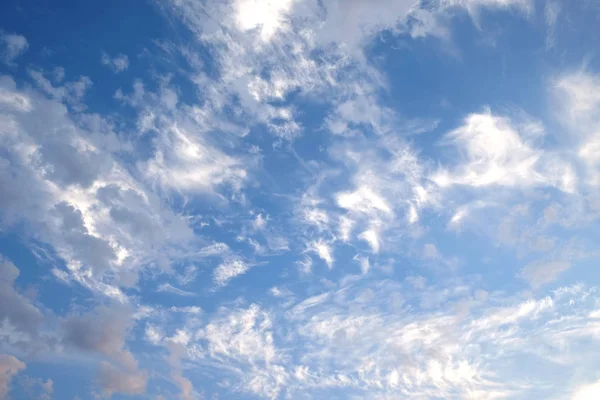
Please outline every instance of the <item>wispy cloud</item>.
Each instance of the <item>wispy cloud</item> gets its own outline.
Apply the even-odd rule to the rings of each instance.
[[[553,261],[549,262],[541,262],[527,265],[523,269],[520,274],[522,278],[527,280],[534,288],[538,288],[543,285],[552,282],[558,278],[559,274],[569,269],[572,265],[567,261]]]
[[[10,34],[0,31],[0,59],[4,63],[10,66],[15,65],[14,62],[19,56],[26,52],[29,46],[27,39],[23,36],[18,34]]]
[[[238,259],[230,259],[217,266],[213,272],[213,280],[216,285],[221,286],[225,286],[233,279],[239,276],[244,274],[252,267],[242,260]]]
[[[169,283],[163,283],[158,286],[157,291],[160,292],[170,293],[181,296],[187,297],[196,296],[196,293],[184,290],[176,287]]]
[[[332,268],[334,263],[334,259],[332,250],[330,246],[326,241],[323,240],[314,241],[309,244],[307,250],[313,252],[321,259],[325,262],[330,269]]]
[[[116,73],[120,73],[128,69],[129,65],[129,60],[128,56],[123,54],[119,54],[114,57],[110,57],[107,53],[103,52],[101,56],[101,63],[111,69]]]
[[[600,134],[597,127],[598,119],[598,110],[600,110],[600,96],[597,91],[600,86],[600,77],[583,69],[562,75],[556,78],[553,87],[557,102],[561,108],[559,116],[562,121],[573,137],[571,143],[586,168],[585,173],[586,183],[596,186],[600,183],[597,172],[600,164],[600,158],[597,151],[600,146]]]
[[[478,187],[483,187],[491,185],[512,186],[522,185],[529,186],[536,186],[540,185],[555,186],[565,191],[570,192],[574,191],[576,186],[575,175],[570,165],[559,158],[534,147],[513,127],[509,119],[493,115],[490,110],[480,114],[472,114],[465,119],[464,125],[448,134],[447,140],[459,147],[466,156],[466,160],[453,171],[442,170],[436,173],[432,178],[440,187],[446,187],[457,184]]]
[[[391,396],[407,393],[416,397],[441,397],[491,394],[495,398],[522,396],[532,390],[530,383],[499,365],[513,365],[533,353],[545,362],[576,365],[578,346],[549,352],[546,346],[556,346],[569,336],[573,344],[593,338],[596,321],[588,319],[587,315],[594,307],[593,292],[580,286],[562,288],[551,296],[532,300],[524,300],[495,297],[491,300],[467,286],[448,297],[443,306],[443,311],[422,309],[418,313],[387,296],[399,291],[406,295],[405,302],[444,289],[424,286],[412,289],[388,282],[376,284],[380,294],[374,297],[370,285],[353,285],[289,305],[283,310],[268,312],[256,305],[245,308],[223,309],[210,318],[195,340],[205,344],[207,353],[191,359],[198,363],[216,363],[236,379],[235,388],[269,398],[283,394],[336,388],[370,395]],[[291,335],[276,334],[273,327],[284,322],[293,328]],[[541,369],[535,379],[541,386],[547,379]],[[470,351],[482,347],[486,348],[485,354]],[[239,372],[230,365],[244,367]],[[297,351],[301,358],[292,357]]]

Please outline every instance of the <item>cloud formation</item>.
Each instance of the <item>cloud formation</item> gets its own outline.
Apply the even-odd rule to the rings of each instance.
[[[131,352],[127,349],[125,344],[126,336],[131,328],[131,311],[126,307],[119,306],[111,307],[101,306],[89,313],[69,316],[62,322],[63,336],[63,345],[85,352],[99,354],[107,359],[100,363],[98,381],[105,396],[110,398],[114,393],[137,394],[145,393],[147,381],[147,373],[138,369],[138,363]]]
[[[47,21],[23,30],[28,36],[0,33],[0,58],[8,74],[0,76],[0,326],[0,397],[176,399],[257,398],[480,399],[584,399],[596,396],[600,311],[596,279],[600,170],[600,80],[594,60],[581,60],[595,38],[591,6],[514,0],[373,1],[309,0],[170,0],[137,5],[133,14],[124,5],[107,14],[87,5],[68,12],[58,7]],[[46,32],[63,17],[100,23],[80,24],[75,41],[70,24],[53,30],[58,42],[49,41]],[[118,25],[132,28],[116,35],[94,27]],[[66,388],[63,372],[78,377]]]
[[[7,399],[10,388],[11,381],[12,381],[14,376],[26,368],[26,364],[14,357],[9,355],[2,354],[0,357],[0,399]]]
[[[103,52],[101,56],[101,63],[106,66],[113,70],[116,74],[124,71],[129,67],[129,59],[127,55],[121,54],[111,58],[108,54]]]
[[[26,52],[29,46],[27,39],[23,36],[18,34],[10,34],[0,31],[0,58],[2,62],[9,66],[14,66],[14,60],[16,59],[25,52]]]
[[[19,275],[19,270],[12,262],[0,257],[0,277],[1,299],[0,318],[5,323],[7,322],[23,333],[31,335],[35,335],[39,328],[42,320],[42,315],[38,309],[32,304],[30,300],[18,292],[14,286],[15,281]]]

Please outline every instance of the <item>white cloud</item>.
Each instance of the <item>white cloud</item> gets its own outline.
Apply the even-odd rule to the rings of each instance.
[[[268,215],[266,218],[260,213],[258,213],[253,222],[253,225],[256,230],[261,230],[265,228],[267,224],[268,219]]]
[[[394,125],[394,113],[390,110],[383,107],[377,102],[376,98],[368,93],[360,93],[362,90],[357,88],[358,93],[352,99],[344,101],[336,105],[336,110],[327,117],[326,121],[326,125],[330,132],[336,135],[349,136],[360,135],[362,128],[373,129],[374,133],[381,134],[389,133]]]
[[[386,242],[393,241],[403,234],[415,234],[419,231],[418,222],[423,209],[436,205],[436,188],[425,179],[426,166],[409,145],[393,134],[385,134],[374,140],[363,138],[350,139],[333,146],[330,152],[341,165],[336,165],[337,169],[343,168],[343,173],[336,172],[331,178],[323,178],[326,183],[330,182],[336,187],[349,187],[351,190],[336,190],[334,194],[322,192],[323,197],[334,203],[337,208],[321,206],[329,213],[339,218],[338,235],[340,240],[346,243],[355,244],[354,239],[366,241],[375,254],[386,248]],[[353,231],[359,232],[355,237],[350,237]],[[404,220],[396,217],[402,215]],[[341,175],[343,179],[337,179]]]
[[[157,291],[160,292],[170,293],[181,296],[187,297],[191,297],[196,295],[196,293],[178,288],[169,283],[163,283],[158,286]]]
[[[523,9],[528,7],[529,1],[480,0],[462,1],[447,1],[423,4],[415,0],[378,0],[373,2],[328,0],[324,1],[306,0],[232,0],[207,4],[190,0],[171,0],[163,5],[164,9],[181,18],[202,44],[213,49],[219,74],[218,82],[208,76],[198,62],[194,63],[193,80],[206,96],[206,108],[218,115],[228,106],[234,103],[238,114],[233,118],[248,126],[248,122],[264,124],[278,139],[279,143],[297,138],[302,132],[302,125],[296,121],[296,110],[291,107],[272,103],[285,99],[287,95],[296,91],[304,97],[317,98],[323,93],[331,100],[334,110],[327,119],[327,127],[336,133],[353,135],[360,131],[359,126],[367,126],[379,133],[393,131],[395,116],[375,99],[385,80],[376,69],[371,67],[364,56],[363,49],[379,32],[407,33],[420,37],[431,35],[448,39],[450,35],[441,21],[449,19],[457,7],[466,7],[470,9],[511,7]],[[189,60],[192,55],[199,59],[188,47],[182,50]]]
[[[325,240],[321,240],[311,242],[308,246],[308,250],[317,254],[319,258],[321,258],[327,265],[331,269],[334,263],[334,259],[332,250],[330,246]]]
[[[272,287],[269,291],[270,294],[275,297],[280,298],[286,298],[293,297],[293,294],[289,289],[285,288],[276,287]]]
[[[93,83],[89,77],[85,76],[80,76],[78,80],[67,82],[58,82],[64,84],[61,86],[56,86],[45,76],[50,75],[46,72],[31,69],[33,70],[29,70],[29,74],[39,88],[41,90],[48,95],[57,100],[69,104],[75,111],[82,111],[86,109],[86,106],[83,101],[87,91],[92,87]]]
[[[583,69],[562,75],[555,79],[553,87],[557,103],[560,108],[559,117],[570,133],[570,145],[576,148],[576,152],[585,167],[586,183],[595,186],[599,185],[600,158],[598,150],[600,146],[600,131],[598,127],[600,106],[600,95],[598,91],[600,87],[600,77]]]
[[[586,122],[588,123],[594,121],[597,117],[594,112],[600,105],[600,94],[595,90],[600,84],[600,79],[599,77],[584,70],[580,70],[572,73],[568,73],[557,78],[554,85],[562,99],[562,105],[566,108],[562,117],[566,119],[566,122],[576,123],[578,121]],[[594,134],[596,132],[581,131],[577,134],[585,136]],[[579,129],[588,129],[589,125],[584,125]]]
[[[306,274],[310,274],[312,271],[312,259],[309,257],[304,257],[302,260],[296,261],[297,266],[298,264],[298,269],[300,273],[306,275]]]
[[[202,247],[199,252],[199,256],[204,257],[210,257],[226,255],[230,251],[229,247],[224,243],[212,243],[212,244]]]
[[[200,245],[210,241],[196,236],[190,226],[193,221],[173,210],[161,192],[157,194],[131,166],[122,162],[121,154],[131,154],[132,144],[119,134],[111,121],[94,114],[85,113],[82,101],[86,85],[78,85],[85,81],[65,82],[56,87],[41,71],[31,71],[31,77],[50,98],[31,88],[19,89],[11,78],[0,77],[0,102],[3,131],[1,142],[5,152],[1,157],[0,185],[6,195],[0,201],[2,208],[1,218],[6,227],[19,222],[35,233],[37,240],[50,244],[66,265],[66,271],[55,270],[65,283],[75,282],[123,302],[127,300],[120,287],[130,287],[136,284],[139,272],[145,268],[153,268],[155,273],[173,272],[171,263],[176,260],[187,265],[203,258],[227,253],[226,244],[214,244],[199,250]],[[157,172],[146,176],[163,186],[194,192],[206,191],[224,198],[218,191],[221,184],[233,195],[237,193],[245,176],[244,163],[222,153],[213,145],[208,145],[198,137],[170,127],[181,126],[191,130],[198,127],[191,109],[166,110],[179,104],[165,93],[171,90],[166,86],[151,94],[142,88],[127,101],[144,110],[149,106],[158,118],[154,124],[167,132],[157,144],[157,151],[148,161],[138,164],[143,172]],[[194,177],[208,178],[195,187]],[[68,108],[78,106],[78,111],[72,113]],[[31,185],[18,184],[26,179]],[[223,165],[232,165],[233,170],[228,170]],[[169,132],[177,139],[170,141]]]
[[[233,0],[217,3],[204,4],[189,0],[167,2],[163,7],[180,18],[203,44],[214,50],[220,79],[215,81],[201,68],[194,68],[193,80],[206,96],[206,108],[218,116],[235,99],[237,114],[233,119],[241,121],[248,127],[248,122],[264,124],[281,141],[293,140],[302,133],[302,127],[296,120],[296,111],[288,106],[272,104],[297,90],[305,97],[315,98],[326,93],[335,107],[327,123],[330,130],[343,134],[354,134],[358,126],[369,126],[377,132],[389,132],[395,118],[392,112],[379,104],[376,93],[383,85],[384,80],[376,69],[369,66],[361,51],[380,31],[389,30],[399,32],[418,29],[420,36],[432,35],[447,36],[447,31],[437,22],[457,6],[468,6],[462,2],[446,2],[421,8],[419,2],[414,0],[378,0],[374,2],[328,0],[323,2],[314,1]],[[496,7],[510,2],[478,1],[478,7]],[[326,57],[314,56],[326,49]]]
[[[489,203],[481,200],[477,200],[473,202],[468,204],[462,205],[454,212],[448,223],[447,227],[452,230],[461,231],[462,226],[472,213],[477,210],[482,209],[495,204]]]
[[[129,67],[129,61],[128,56],[123,54],[119,54],[112,58],[106,53],[103,52],[101,56],[101,63],[106,66],[113,70],[116,74],[124,71]]]
[[[592,400],[597,399],[600,395],[600,381],[591,384],[583,385],[575,392],[571,400]]]
[[[380,249],[380,242],[378,232],[373,228],[372,228],[361,233],[358,237],[358,238],[367,242],[371,248],[374,253],[378,253]]]
[[[272,305],[269,311],[259,305],[222,307],[208,316],[196,334],[188,327],[177,330],[172,340],[184,343],[188,351],[181,353],[181,358],[191,365],[205,366],[219,370],[220,384],[231,390],[249,393],[265,398],[293,397],[305,392],[317,397],[332,390],[360,397],[391,398],[406,396],[413,398],[470,398],[529,398],[534,394],[550,398],[557,384],[568,389],[576,375],[578,380],[594,379],[590,369],[600,351],[597,320],[590,319],[589,314],[597,309],[597,293],[580,285],[558,289],[552,295],[529,299],[482,291],[460,282],[447,287],[428,284],[426,280],[415,278],[403,284],[388,281],[354,281],[346,286],[315,296]],[[536,357],[538,368],[522,372],[523,361]],[[424,300],[437,294],[443,294],[435,307],[426,304]],[[549,382],[545,368],[564,371]],[[149,336],[161,341],[162,333],[153,327]],[[591,390],[581,386],[567,392],[582,393]],[[403,293],[403,300],[398,302],[397,293]]]
[[[561,4],[557,1],[548,1],[545,5],[544,12],[547,29],[546,38],[546,49],[551,49],[555,47],[556,37],[556,27],[561,10]]]
[[[533,7],[533,0],[451,0],[451,3],[464,6],[468,8],[473,7],[480,7],[485,6],[490,7],[511,8],[509,7],[521,8],[525,10],[531,10]]]
[[[510,119],[493,115],[489,109],[483,113],[469,115],[465,120],[463,125],[447,135],[446,139],[457,146],[461,152],[465,154],[465,159],[452,171],[445,169],[439,171],[432,176],[432,180],[441,187],[445,188],[454,185],[464,185],[476,187],[483,187],[492,185],[507,186],[554,186],[566,192],[574,192],[576,185],[574,173],[570,165],[554,154],[545,154],[543,150],[534,148],[512,125]]]
[[[354,225],[354,221],[347,217],[343,216],[339,218],[339,230],[338,228],[340,238],[342,241],[347,242],[350,240],[350,236]]]
[[[392,1],[388,0],[378,0],[372,3],[367,3],[355,0],[351,1],[328,0],[323,3],[326,12],[322,27],[318,33],[318,40],[324,44],[333,41],[347,46],[353,50],[365,44],[376,34],[380,31],[388,29],[392,30],[397,29],[411,11],[417,8],[418,2],[411,0]]]
[[[28,398],[39,400],[51,400],[54,389],[54,383],[52,379],[48,379],[45,381],[40,378],[34,378],[27,376],[20,376],[18,383],[22,388]]]
[[[572,295],[523,302],[513,306],[485,304],[469,311],[470,316],[465,320],[461,314],[437,310],[425,314],[394,311],[392,303],[385,295],[401,290],[408,295],[410,291],[389,283],[377,285],[377,295],[371,292],[372,287],[355,285],[321,296],[309,306],[294,308],[288,316],[296,327],[302,347],[302,362],[315,372],[298,384],[298,390],[306,390],[306,386],[314,388],[353,387],[361,393],[380,394],[389,398],[406,395],[416,398],[441,397],[467,397],[476,393],[486,393],[496,398],[526,397],[532,380],[541,384],[546,378],[543,371],[529,371],[527,380],[498,366],[504,362],[516,367],[522,358],[535,354],[543,359],[556,357],[559,353],[566,356],[576,347],[568,347],[561,336],[566,324],[586,337],[597,337],[594,329],[584,316],[586,310],[594,301],[581,303],[586,296],[575,288]],[[543,343],[562,343],[560,350],[547,351]],[[443,308],[448,311],[454,307],[452,302],[445,302]],[[577,365],[577,358],[571,358],[571,365]],[[484,346],[484,354],[476,351]],[[576,310],[568,308],[577,303]],[[410,358],[410,363],[402,362]]]
[[[8,65],[14,65],[14,60],[24,53],[28,49],[29,45],[27,40],[24,36],[17,34],[8,34],[0,31],[0,60],[4,63]]]
[[[0,92],[0,102],[4,107],[8,107],[16,111],[23,112],[29,112],[32,110],[32,106],[31,102],[29,98],[19,93],[14,92],[3,88]]]
[[[237,375],[239,383],[235,388],[267,398],[276,398],[287,379],[288,373],[277,363],[281,362],[279,351],[275,346],[272,332],[273,326],[270,314],[255,304],[249,307],[231,310],[224,309],[199,331],[198,338],[207,348],[207,355],[206,360],[198,360],[208,362],[221,368],[224,373]]]
[[[326,211],[316,208],[308,208],[303,210],[303,217],[306,223],[313,225],[320,230],[324,230],[328,228],[329,222],[329,217]]]
[[[138,167],[148,180],[152,181],[157,187],[181,192],[185,194],[207,193],[221,196],[221,189],[232,196],[240,191],[247,179],[248,169],[252,167],[253,159],[256,155],[230,155],[223,150],[223,144],[229,140],[236,141],[235,132],[238,128],[232,123],[219,121],[219,115],[214,115],[209,107],[203,108],[181,104],[176,90],[169,86],[169,77],[162,80],[156,93],[148,91],[140,80],[134,83],[132,93],[126,94],[120,89],[115,93],[115,98],[136,108],[138,112],[139,125],[152,130],[157,130],[161,132],[153,141],[154,152],[152,157],[146,161],[139,161]],[[214,131],[220,132],[224,135],[217,135]]]
[[[400,135],[426,132],[438,126],[429,120],[412,119],[405,123],[391,110],[381,104],[379,95],[386,86],[385,78],[363,58],[362,50],[380,31],[409,32],[417,24],[421,36],[434,35],[442,37],[448,34],[440,22],[453,14],[456,7],[470,7],[474,10],[483,7],[525,9],[528,3],[515,1],[442,2],[421,7],[420,2],[379,0],[369,4],[358,1],[284,1],[280,2],[239,0],[208,4],[185,0],[171,2],[164,8],[180,17],[201,42],[213,52],[219,79],[215,81],[201,68],[193,68],[193,80],[205,95],[204,113],[222,119],[221,112],[234,104],[235,115],[228,115],[228,121],[243,122],[243,126],[264,125],[278,138],[276,144],[284,140],[295,140],[302,132],[302,127],[296,120],[299,111],[281,103],[290,93],[308,100],[319,99],[325,94],[332,107],[323,127],[330,132],[350,136],[357,141],[329,148],[337,164],[330,169],[351,176],[348,183],[340,186],[343,178],[335,183],[336,196],[333,200],[330,193],[307,193],[311,199],[321,199],[314,203],[302,201],[296,215],[307,226],[303,246],[314,247],[314,228],[327,244],[328,252],[311,250],[325,256],[327,264],[332,264],[337,239],[353,246],[353,239],[366,240],[375,253],[387,248],[386,242],[396,240],[405,234],[415,237],[421,234],[422,213],[430,206],[437,207],[439,189],[427,179],[427,168],[414,150],[400,139]],[[199,186],[200,181],[209,185],[208,191],[222,192],[226,188],[235,192],[251,185],[247,165],[239,156],[225,152],[227,156],[210,162],[219,176],[203,175],[187,188],[182,185],[177,189],[189,195],[191,186]],[[153,169],[155,181],[173,185],[190,170],[157,161]],[[243,237],[259,255],[266,255],[266,246],[257,238]],[[552,159],[548,163],[554,177],[563,166],[554,164]],[[365,133],[379,135],[377,140],[365,139]],[[211,169],[203,165],[197,168],[205,172]],[[334,209],[332,199],[343,211]],[[402,215],[406,221],[398,221],[396,215]],[[359,235],[352,239],[353,230]]]
[[[533,0],[448,0],[447,5],[451,7],[456,6],[465,8],[471,16],[476,26],[481,29],[481,10],[485,8],[499,10],[506,10],[519,12],[528,17],[534,13],[535,9],[535,5]]]
[[[354,258],[359,264],[361,268],[361,272],[364,274],[368,273],[371,267],[369,258],[356,255]]]
[[[460,229],[460,227],[461,223],[468,214],[468,208],[462,207],[454,213],[449,222],[448,227],[454,229]]]
[[[260,30],[260,36],[263,41],[269,41],[280,29],[285,29],[286,19],[292,8],[294,0],[283,0],[279,1],[273,0],[235,0],[233,4],[234,8],[236,26],[242,31],[246,31],[256,29]]]
[[[151,343],[155,345],[157,345],[161,343],[164,338],[163,334],[159,328],[153,325],[147,325],[145,331],[145,338]]]
[[[223,355],[237,361],[252,361],[267,364],[278,360],[277,350],[273,347],[272,332],[272,322],[269,314],[256,305],[252,305],[247,309],[234,310],[231,314],[225,314],[210,321],[201,331],[199,336],[207,342],[209,353],[214,356]]]
[[[333,254],[341,244],[358,247],[358,241],[365,241],[375,255],[388,250],[387,243],[397,243],[403,235],[418,236],[421,229],[418,225],[420,214],[426,207],[436,206],[436,187],[425,179],[426,166],[411,147],[395,134],[384,134],[376,138],[357,137],[337,142],[331,147],[332,164],[319,167],[320,173],[300,198],[300,210],[298,217],[306,229],[303,239],[305,247],[324,260],[334,260]],[[314,240],[316,233],[322,239]],[[405,219],[399,219],[396,215],[403,215]],[[325,261],[331,265],[334,261]]]
[[[252,267],[242,260],[238,259],[231,259],[224,262],[217,267],[213,272],[213,280],[216,285],[221,286],[225,286],[233,279],[245,273]]]
[[[350,193],[346,192],[339,193],[336,197],[338,205],[353,212],[369,214],[375,214],[379,212],[389,215],[393,215],[392,211],[386,201],[377,194],[372,191],[368,186],[359,187],[356,191]]]
[[[183,126],[172,125],[165,127],[164,133],[157,141],[157,150],[153,159],[142,165],[142,169],[148,178],[167,188],[171,188],[187,192],[205,191],[212,192],[219,186],[224,184],[229,185],[236,190],[240,189],[244,182],[247,174],[242,163],[233,157],[229,156],[207,143],[202,137],[193,134]]]

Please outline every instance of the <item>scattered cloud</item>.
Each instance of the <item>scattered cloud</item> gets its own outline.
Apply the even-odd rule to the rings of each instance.
[[[547,28],[546,39],[546,49],[550,50],[555,47],[556,35],[556,27],[561,10],[561,4],[557,1],[550,1],[546,3],[544,10],[545,20]]]
[[[103,52],[101,56],[101,63],[111,69],[116,73],[120,73],[128,69],[129,65],[129,60],[128,56],[123,54],[119,54],[116,56],[111,58],[107,53]]]
[[[585,167],[584,174],[586,183],[593,186],[600,184],[597,173],[600,168],[600,158],[597,151],[600,146],[600,132],[598,128],[598,110],[600,110],[600,97],[596,91],[600,86],[600,77],[583,69],[573,72],[567,73],[556,78],[553,89],[556,100],[560,108],[559,118],[571,135],[571,140],[566,144],[572,147]]]
[[[20,345],[33,350],[35,341],[38,337],[43,321],[43,316],[39,309],[33,304],[31,300],[22,294],[15,286],[15,282],[20,273],[19,269],[10,261],[1,256],[0,257],[0,319],[5,329],[14,332],[7,338],[9,343]]]
[[[206,351],[200,354],[188,352],[189,362],[218,366],[223,372],[223,384],[231,388],[268,398],[337,389],[344,393],[364,394],[393,397],[406,394],[418,398],[480,395],[486,393],[498,398],[526,396],[534,390],[531,379],[516,375],[510,366],[522,362],[523,357],[537,356],[544,367],[535,373],[536,386],[546,394],[544,369],[554,363],[562,365],[577,365],[578,370],[584,371],[588,363],[593,363],[593,357],[577,358],[578,347],[596,337],[595,327],[597,321],[587,318],[589,311],[595,309],[593,293],[581,286],[563,287],[550,296],[529,300],[492,296],[468,286],[452,289],[441,309],[420,308],[419,312],[404,307],[391,294],[400,291],[406,295],[405,302],[447,289],[428,286],[426,281],[416,287],[411,284],[405,287],[391,282],[377,283],[377,296],[369,284],[347,286],[293,303],[286,303],[281,310],[266,311],[257,305],[241,308],[221,309],[211,316],[195,337],[185,335],[187,346],[201,345]],[[272,329],[282,324],[293,329],[284,335]],[[559,346],[568,337],[572,346]],[[485,353],[476,352],[483,347],[487,349]],[[590,351],[597,352],[600,348],[594,346]]]
[[[236,27],[243,32],[258,29],[261,40],[268,42],[280,30],[285,28],[287,18],[293,6],[294,0],[272,1],[238,0],[233,3]]]
[[[239,190],[242,186],[247,175],[242,163],[236,159],[221,152],[201,138],[195,135],[184,126],[171,125],[166,127],[165,134],[157,143],[157,152],[155,158],[143,165],[142,169],[148,178],[166,187],[187,192],[201,191],[205,190],[210,192],[216,187],[224,184],[229,185],[235,190]]]
[[[213,273],[213,279],[214,283],[218,286],[225,286],[233,279],[239,276],[244,274],[252,267],[242,260],[238,259],[231,259],[225,261],[216,268]]]
[[[27,376],[22,376],[18,378],[18,385],[21,386],[28,396],[33,399],[42,400],[51,400],[54,390],[54,383],[52,379],[46,379],[45,381],[39,378],[34,378]]]
[[[332,268],[334,263],[334,259],[332,251],[328,243],[322,240],[318,240],[313,242],[309,244],[308,250],[314,253],[325,262],[330,269]]]
[[[533,288],[538,288],[548,283],[555,281],[559,275],[561,273],[569,269],[571,266],[570,262],[566,261],[552,261],[550,262],[541,262],[530,264],[523,268],[520,274],[521,277],[529,282]]]
[[[451,171],[442,169],[431,177],[442,188],[454,185],[466,185],[474,187],[483,187],[491,185],[508,186],[554,186],[566,192],[574,192],[576,183],[574,172],[570,165],[557,156],[552,155],[535,148],[527,142],[526,138],[514,128],[510,119],[493,115],[489,109],[481,114],[471,114],[465,120],[463,126],[449,133],[446,139],[457,146],[465,156],[464,163]]]
[[[25,70],[15,67],[30,45],[23,35],[0,33],[0,59],[15,76],[0,76],[0,245],[13,260],[0,256],[0,352],[0,398],[8,397],[11,385],[26,396],[46,400],[63,394],[53,363],[84,365],[82,376],[94,370],[95,377],[74,384],[81,398],[126,396],[186,400],[248,395],[259,398],[516,398],[593,398],[599,390],[594,368],[600,352],[599,288],[576,283],[600,257],[594,242],[600,211],[600,79],[591,61],[573,60],[581,46],[561,47],[570,38],[559,28],[579,14],[553,0],[537,10],[532,0],[359,1],[321,0],[229,0],[218,2],[169,0],[153,4],[170,28],[152,30],[167,37],[137,38],[135,63],[126,54],[101,52],[115,43],[90,50],[92,67],[68,63],[72,45],[63,40],[65,48],[29,53]],[[104,66],[114,73],[100,83],[94,73]],[[508,31],[498,22],[519,19],[518,30]],[[42,370],[43,379],[22,374],[26,366],[32,371]],[[491,34],[497,47],[480,46]],[[514,98],[515,88],[524,89],[528,95]],[[45,44],[34,31],[31,44]],[[527,39],[514,47],[514,36]],[[565,71],[562,65],[583,65]],[[495,79],[482,79],[482,70]]]
[[[26,364],[14,357],[9,355],[2,354],[0,357],[0,399],[7,399],[8,394],[10,390],[12,380],[15,375],[26,368]]]
[[[71,102],[61,89],[56,99],[48,99],[35,90],[21,91],[11,79],[2,78],[3,98],[20,99],[17,108],[11,106],[4,116],[14,123],[7,124],[2,144],[11,154],[10,158],[1,160],[6,166],[0,180],[11,195],[3,198],[2,218],[7,223],[25,222],[32,229],[36,230],[41,240],[53,245],[59,256],[65,260],[69,278],[114,297],[121,296],[118,286],[135,284],[139,269],[149,260],[165,265],[169,252],[173,256],[181,251],[181,245],[193,240],[193,233],[184,218],[168,208],[162,207],[160,198],[134,179],[118,161],[114,152],[127,151],[128,145],[120,140],[110,122],[92,114],[82,115],[75,122],[61,101]],[[17,179],[28,179],[32,186],[21,186],[14,184]],[[173,246],[168,251],[164,244],[177,243],[177,252]],[[49,129],[53,135],[43,134]]]
[[[197,339],[206,346],[207,354],[198,361],[215,362],[222,367],[233,372],[239,380],[239,389],[257,395],[269,398],[276,398],[288,376],[284,368],[279,365],[280,355],[273,342],[273,328],[271,316],[257,305],[251,305],[250,307],[233,310],[224,310],[199,331]],[[227,367],[228,363],[232,367]]]
[[[194,296],[196,295],[194,292],[186,291],[182,289],[176,287],[169,283],[163,283],[158,286],[157,290],[158,292],[162,292],[169,293],[181,296],[188,297]]]
[[[26,52],[29,46],[27,39],[23,36],[18,34],[10,34],[0,31],[0,60],[4,63],[10,66],[15,66],[14,60],[16,59],[25,52]]]

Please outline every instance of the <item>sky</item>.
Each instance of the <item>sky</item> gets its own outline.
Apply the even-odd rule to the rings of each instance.
[[[594,0],[157,0],[5,0],[0,3],[0,400],[71,400],[366,399],[383,400],[510,399],[595,400],[600,398],[600,58],[600,3]]]

